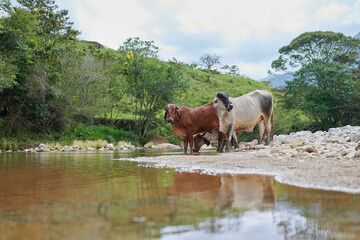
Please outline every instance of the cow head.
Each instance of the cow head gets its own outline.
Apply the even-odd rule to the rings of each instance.
[[[217,108],[226,109],[228,112],[232,110],[233,109],[233,105],[230,101],[228,93],[224,92],[218,92],[214,100],[214,107]]]
[[[194,143],[193,152],[199,152],[200,149],[205,143],[208,147],[210,144],[209,140],[205,138],[206,132],[204,133],[199,133],[194,135]]]
[[[172,125],[176,120],[177,122],[177,115],[179,120],[180,118],[180,113],[178,112],[179,108],[174,104],[169,104],[165,106],[165,113],[164,118],[167,123],[171,123]]]

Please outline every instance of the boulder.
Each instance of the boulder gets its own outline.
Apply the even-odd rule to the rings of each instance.
[[[161,136],[162,135],[156,135],[152,137],[144,146],[145,147],[152,148],[150,147],[154,146],[164,143],[169,143],[169,142],[166,138]]]
[[[355,132],[350,134],[350,138],[351,142],[359,142],[360,140],[360,132]]]
[[[108,150],[114,150],[115,149],[113,144],[112,143],[108,143],[110,144],[107,144],[105,148]]]
[[[154,149],[181,149],[181,147],[180,146],[168,143],[161,143],[152,147]]]
[[[38,148],[42,150],[46,149],[46,145],[42,143],[40,144],[39,144]]]
[[[66,152],[68,152],[73,151],[73,147],[69,146],[64,146],[61,150],[61,151]]]
[[[311,153],[316,152],[315,148],[311,145],[307,145],[304,147],[304,151],[309,152],[307,153]]]
[[[304,146],[305,141],[304,138],[298,137],[300,138],[295,138],[290,146],[292,148],[294,148]]]

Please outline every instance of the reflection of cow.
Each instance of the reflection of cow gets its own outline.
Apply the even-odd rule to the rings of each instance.
[[[182,199],[190,199],[194,198],[198,199],[207,200],[221,209],[233,208],[246,209],[251,209],[256,208],[260,210],[275,207],[275,194],[274,181],[273,177],[258,175],[234,175],[236,176],[227,175],[217,176],[205,175],[198,173],[174,173],[174,185],[168,187],[166,190],[168,196],[171,201],[175,202]]]
[[[226,143],[226,150],[229,151],[231,138],[233,131],[237,132],[241,131],[252,132],[256,124],[258,124],[260,136],[260,145],[262,141],[266,136],[266,146],[270,143],[271,139],[273,108],[273,98],[272,93],[266,90],[256,90],[236,98],[231,98],[226,92],[218,92],[213,102],[216,113],[219,118],[219,132],[226,136],[219,149],[220,153],[222,151],[225,143]]]
[[[221,186],[219,190],[219,196],[218,194],[217,204],[220,209],[234,208],[243,209],[251,209],[255,208],[259,209],[270,208],[274,208],[275,204],[275,193],[274,182],[273,177],[268,176],[254,175],[237,175],[233,176],[227,175],[229,176],[221,176]]]

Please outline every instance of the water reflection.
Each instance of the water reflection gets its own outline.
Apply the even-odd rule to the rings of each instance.
[[[360,239],[360,209],[359,205],[360,195],[298,188],[277,183],[271,176],[246,175],[235,175],[212,176],[195,173],[178,173],[171,169],[160,169],[144,167],[134,162],[112,160],[122,157],[137,157],[133,152],[127,156],[120,152],[108,153],[54,153],[0,154],[0,240],[17,239],[61,239],[203,239],[216,239],[220,238],[237,239]],[[138,155],[156,154],[144,152]]]
[[[275,209],[275,199],[276,197],[274,185],[274,178],[269,176],[249,175],[237,175],[233,176],[229,175],[227,176],[221,176],[221,186],[219,191],[218,202],[218,208],[223,209],[234,208],[248,210],[256,208],[260,210],[267,209]]]

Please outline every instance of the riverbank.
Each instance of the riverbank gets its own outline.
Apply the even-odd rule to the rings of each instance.
[[[256,145],[257,141],[240,144],[240,148],[227,153],[223,153],[216,155],[185,155],[163,156],[151,158],[144,157],[133,159],[121,159],[147,163],[149,166],[174,168],[178,171],[191,172],[200,172],[206,174],[261,174],[274,176],[277,181],[284,183],[301,187],[348,192],[351,193],[360,193],[360,127],[347,126],[340,128],[333,128],[326,132],[320,131],[313,133],[306,131],[299,132],[286,135],[274,136],[274,139],[270,146]]]

